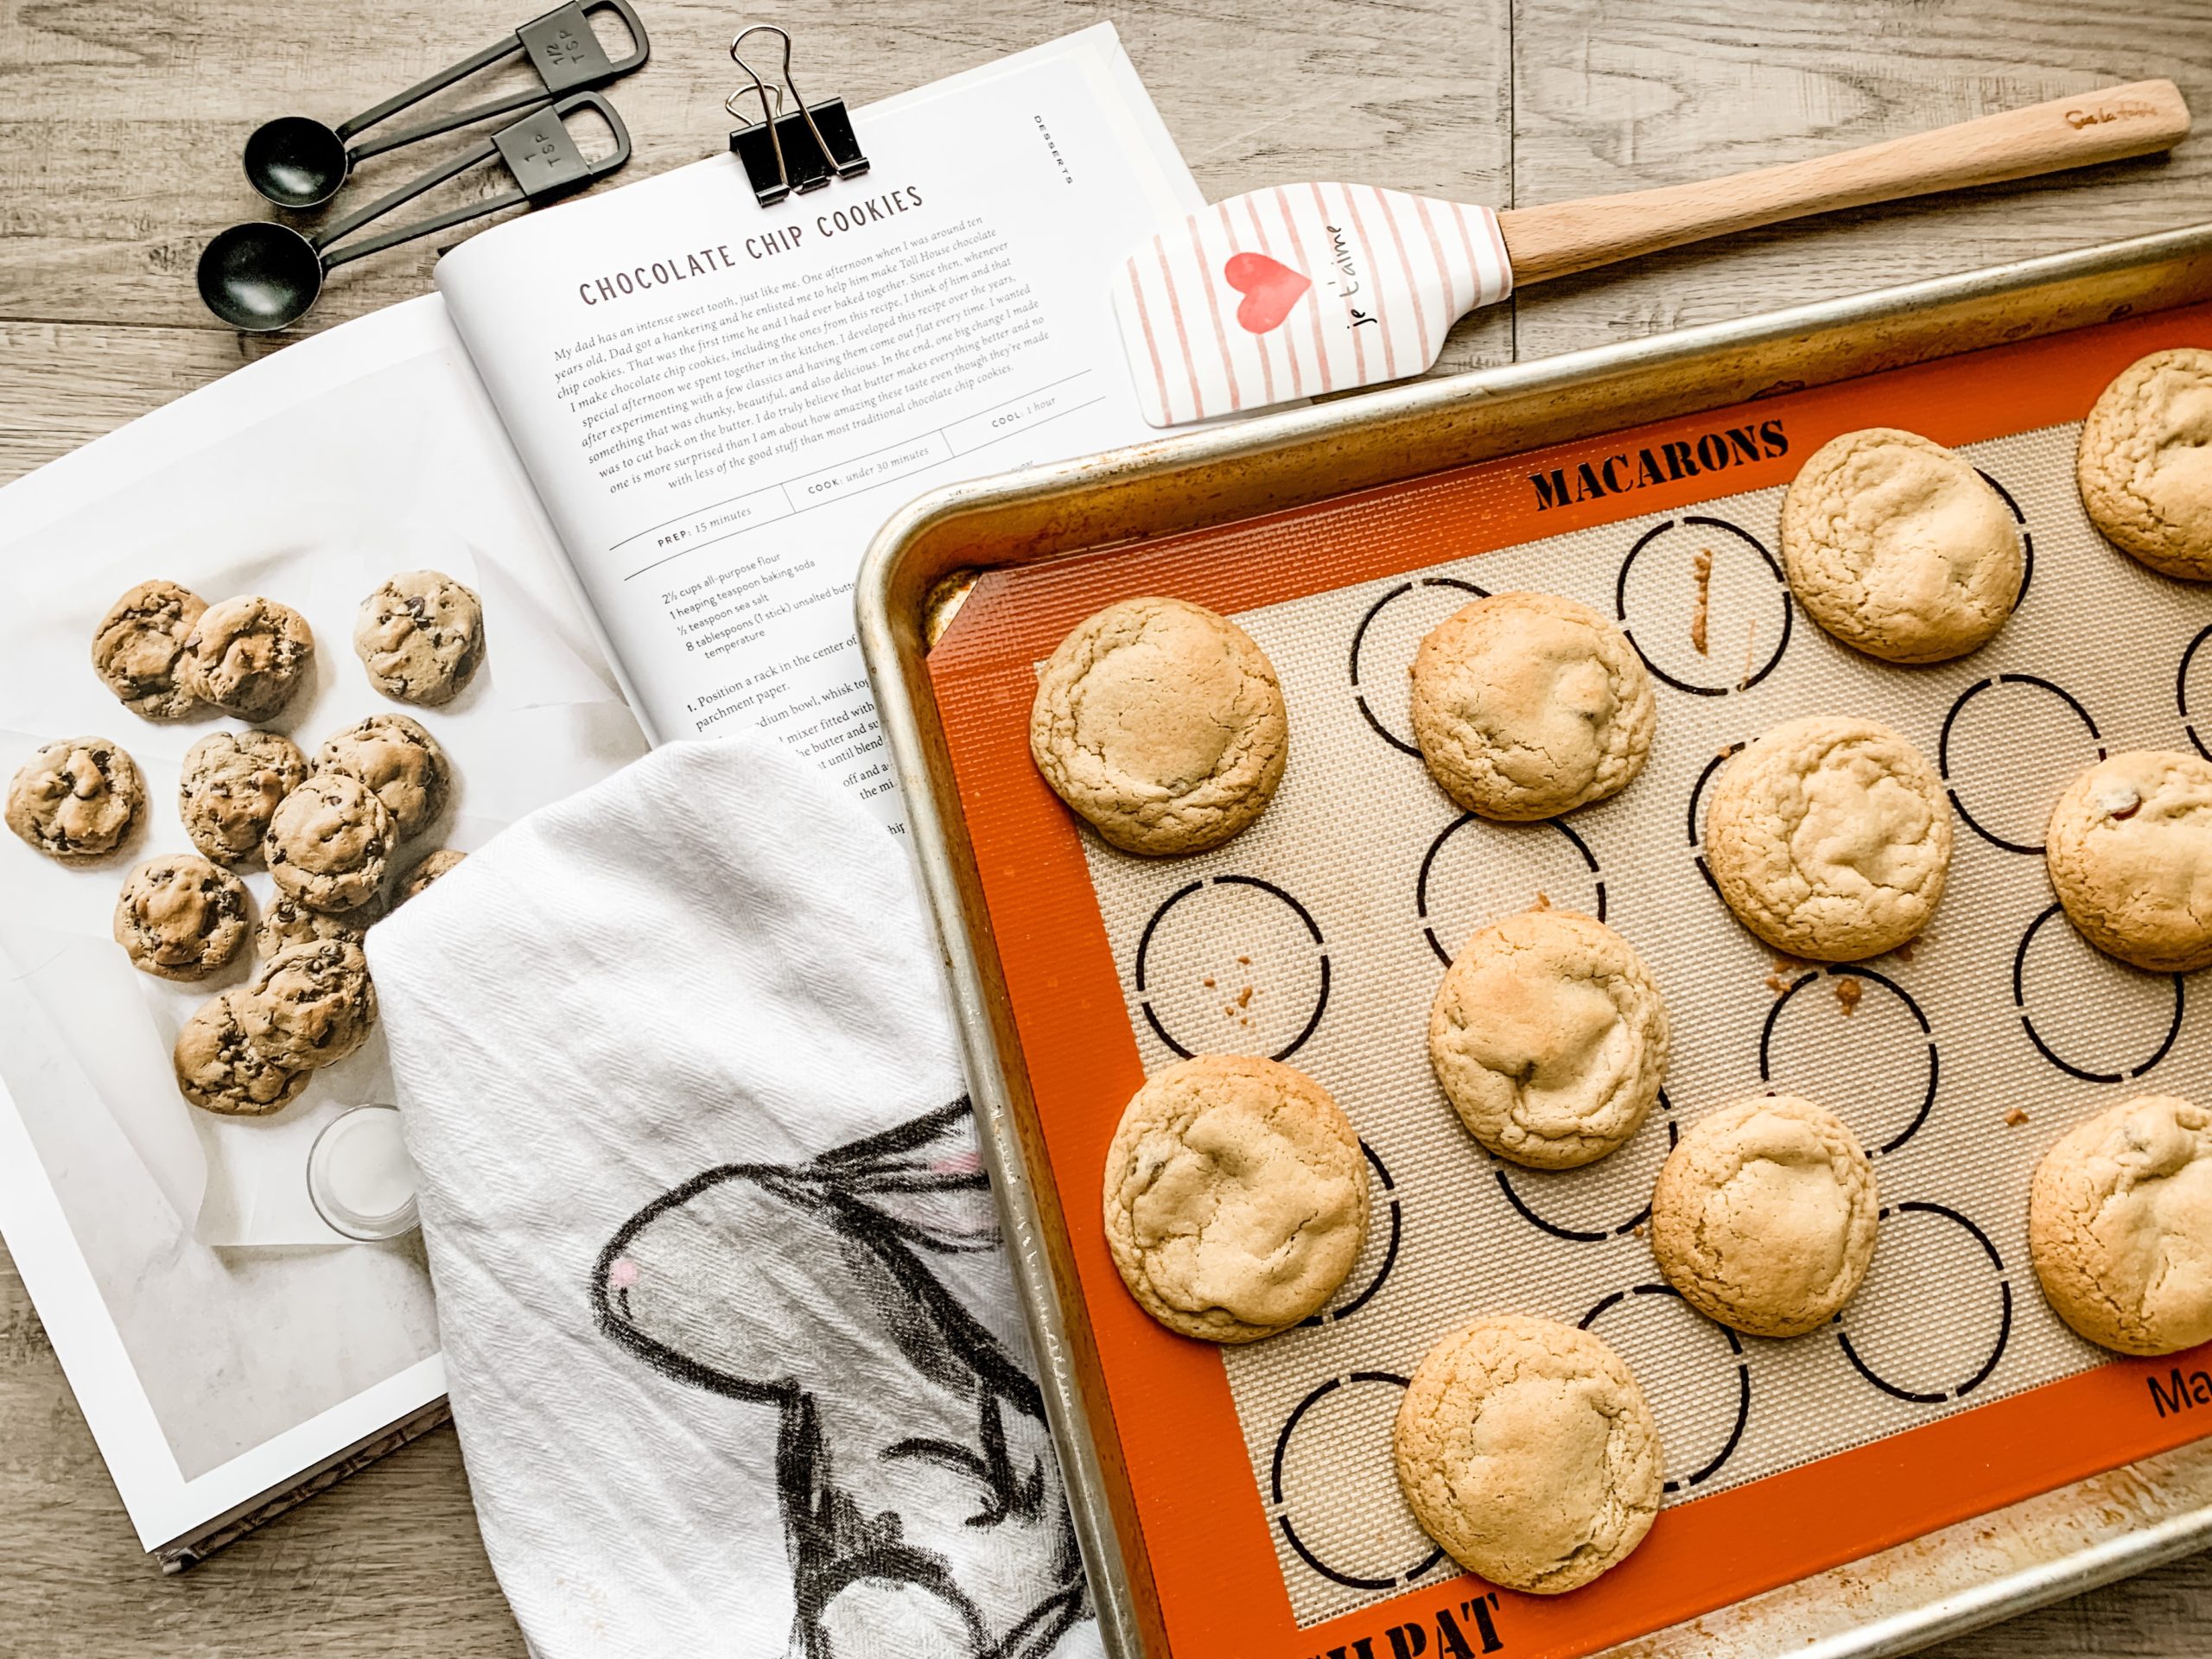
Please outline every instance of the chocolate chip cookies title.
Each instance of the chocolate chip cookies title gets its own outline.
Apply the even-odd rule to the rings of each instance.
[[[1572,470],[1561,467],[1529,475],[1539,512],[1726,470],[1729,466],[1785,456],[1790,448],[1781,420],[1771,420],[1706,433],[1692,440],[1675,440],[1577,464]]]
[[[672,285],[718,270],[739,268],[738,251],[749,261],[762,261],[800,249],[810,232],[805,221],[797,219],[744,238],[734,252],[729,244],[718,244],[681,252],[579,282],[576,291],[586,305],[595,305],[647,289]],[[820,241],[887,221],[923,204],[918,187],[909,186],[817,213],[813,218],[810,234]]]

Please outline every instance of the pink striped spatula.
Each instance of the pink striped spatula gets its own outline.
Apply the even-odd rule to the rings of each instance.
[[[1433,363],[1455,319],[1523,285],[1707,238],[1840,208],[2008,180],[2166,150],[2188,134],[2190,112],[2173,82],[2154,79],[2069,97],[1840,154],[1699,182],[1504,212],[1359,185],[1301,183],[1252,192],[1208,207],[1134,250],[1112,280],[1115,305],[1142,413],[1153,426],[1166,426],[1417,374]]]

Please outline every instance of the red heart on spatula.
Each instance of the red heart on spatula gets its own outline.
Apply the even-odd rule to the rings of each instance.
[[[1240,326],[1253,334],[1263,334],[1279,327],[1311,286],[1310,278],[1266,255],[1246,251],[1231,255],[1223,268],[1223,276],[1230,287],[1244,296],[1236,315]]]

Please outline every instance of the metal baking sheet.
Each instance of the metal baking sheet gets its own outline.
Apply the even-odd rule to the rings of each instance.
[[[1579,362],[1523,367],[1256,423],[1232,433],[1205,434],[1016,482],[965,486],[917,505],[888,529],[863,580],[862,632],[912,807],[926,874],[942,920],[970,1044],[979,1107],[990,1134],[1010,1234],[1022,1249],[1025,1287],[1043,1353],[1048,1356],[1058,1424],[1109,1641],[1122,1651],[1162,1650],[1168,1628],[1160,1618],[1155,1565],[1147,1559],[1128,1492],[1128,1475],[1115,1436],[1096,1433],[1103,1402],[1092,1336],[1068,1247],[1068,1227],[1051,1189],[1049,1156],[1036,1134],[1027,1068],[1018,1042],[925,671],[929,595],[938,601],[961,588],[955,572],[962,565],[1020,564],[1131,537],[1195,528],[1336,494],[1331,485],[1374,485],[1433,469],[1440,462],[1510,452],[1534,442],[1600,432],[1651,415],[1679,415],[1685,388],[1732,397],[1795,382],[1801,385],[1935,355],[1943,346],[1990,343],[2185,302],[2212,290],[2206,269],[2208,236],[2197,231],[1585,357]],[[1943,1339],[1941,1365],[1926,1332],[1916,1333],[1911,1313],[1894,1313],[1886,1336],[1870,1323],[1863,1333],[1856,1358],[1844,1337],[1802,1344],[1747,1344],[1802,1355],[1769,1374],[1765,1353],[1692,1356],[1692,1346],[1677,1344],[1681,1365],[1697,1370],[1696,1358],[1711,1359],[1720,1379],[1736,1389],[1707,1390],[1686,1383],[1654,1391],[1681,1402],[1676,1424],[1661,1417],[1673,1446],[1689,1448],[1669,1466],[1685,1499],[1888,1432],[1892,1418],[1901,1421],[1977,1403],[2095,1363],[2035,1301],[2018,1241],[2019,1222],[1987,1204],[1949,1203],[1908,1167],[1919,1160],[1924,1175],[1986,1148],[2006,1149],[1983,1162],[2015,1163],[2051,1131],[2030,1103],[2036,1129],[2004,1125],[2000,1108],[1975,1115],[1971,1066],[1958,1109],[1923,1078],[1939,1071],[1948,1031],[1965,1032],[1976,1024],[2004,1024],[2024,1059],[2076,1090],[2091,1090],[2090,1077],[2110,1077],[2123,1087],[2130,1073],[2146,1070],[2152,1051],[2174,1067],[2184,1063],[2171,1058],[2177,1046],[2186,1054],[2202,1055],[2183,1033],[2186,992],[2173,988],[2168,1010],[2151,1010],[2170,1022],[2165,1033],[2151,1033],[2145,1056],[2107,1054],[2097,1045],[2133,1030],[2140,976],[2118,981],[2087,998],[2059,999],[2037,1025],[2005,988],[2005,976],[1980,974],[1980,958],[2009,954],[2024,963],[2063,942],[2048,925],[2034,928],[2033,856],[2008,849],[2029,845],[2040,784],[1972,758],[1976,743],[1998,741],[2009,730],[2052,726],[2046,747],[2056,756],[2105,710],[2091,743],[2110,730],[2116,742],[2173,745],[2183,734],[2164,732],[2150,710],[2156,701],[2145,661],[2113,671],[2129,683],[2120,694],[2108,674],[2088,695],[2065,682],[2083,680],[2075,668],[2054,675],[2025,660],[1999,665],[1990,653],[1936,675],[1911,676],[1910,709],[1888,709],[1879,701],[1882,677],[1897,671],[1878,670],[1862,690],[1870,700],[1847,705],[1880,709],[1934,752],[1942,748],[1947,715],[1957,754],[1957,787],[1974,791],[1961,801],[1987,834],[1961,829],[1961,877],[1968,884],[1986,879],[1993,898],[1989,912],[2021,937],[2001,944],[1987,928],[1946,927],[1964,908],[1955,887],[1924,960],[1897,972],[1878,964],[1864,978],[1856,1021],[1866,1021],[1864,1042],[1847,1044],[1838,1053],[1854,1069],[1851,1076],[1872,1112],[1861,1134],[1885,1148],[1885,1197],[1897,1209],[1897,1219],[1932,1240],[1964,1241],[1966,1267],[1981,1263],[1978,1276],[1940,1265],[1916,1270],[1907,1256],[1942,1255],[1940,1243],[1898,1255],[1897,1284],[1869,1283],[1869,1319],[1878,1321],[1883,1308],[1910,1309],[1918,1295],[1908,1282],[1916,1274],[1940,1287],[1974,1281],[1994,1298],[1961,1292],[1955,1317],[1936,1319],[1928,1328]],[[1662,711],[1664,754],[1633,791],[1596,815],[1622,815],[1621,834],[1607,834],[1595,821],[1580,836],[1607,842],[1608,854],[1592,860],[1554,830],[1512,834],[1521,849],[1465,861],[1473,885],[1447,876],[1469,831],[1453,827],[1457,814],[1429,799],[1433,825],[1411,821],[1421,813],[1407,807],[1377,833],[1403,836],[1409,856],[1424,842],[1422,886],[1436,881],[1435,915],[1427,915],[1428,899],[1418,890],[1407,916],[1395,916],[1390,905],[1363,902],[1335,912],[1361,918],[1361,925],[1338,934],[1332,946],[1353,960],[1371,950],[1400,952],[1399,978],[1433,976],[1440,968],[1427,937],[1465,925],[1485,905],[1497,906],[1504,887],[1549,882],[1548,896],[1595,909],[1604,881],[1606,905],[1713,907],[1697,891],[1693,823],[1683,801],[1657,817],[1683,821],[1663,839],[1634,833],[1636,790],[1688,797],[1696,794],[1696,777],[1726,745],[1788,713],[1800,712],[1790,700],[1815,693],[1799,681],[1802,663],[1834,668],[1819,652],[1847,658],[1826,642],[1800,639],[1762,677],[1758,617],[1764,606],[1771,640],[1789,612],[1770,574],[1774,487],[1732,499],[1715,495],[1672,514],[1630,515],[1602,528],[1577,531],[1549,548],[1519,546],[1482,560],[1419,563],[1365,583],[1262,607],[1246,619],[1284,668],[1299,738],[1292,781],[1255,835],[1263,837],[1280,821],[1283,834],[1301,811],[1340,812],[1347,798],[1371,801],[1379,791],[1403,797],[1408,792],[1382,769],[1351,791],[1340,791],[1366,766],[1413,768],[1413,782],[1421,783],[1418,764],[1396,749],[1390,739],[1402,736],[1402,691],[1383,677],[1350,685],[1360,656],[1370,645],[1387,658],[1386,639],[1425,604],[1446,607],[1456,589],[1439,584],[1529,585],[1626,604],[1630,588],[1649,598],[1634,601],[1649,614],[1647,654],[1675,679],[1759,682],[1733,695],[1702,698],[1696,690],[1677,688],[1675,700]],[[1346,1363],[1332,1368],[1319,1351],[1332,1344],[1359,1345],[1359,1319],[1332,1320],[1311,1333],[1306,1363],[1291,1359],[1306,1332],[1229,1361],[1232,1392],[1237,1395],[1248,1495],[1266,1511],[1287,1601],[1300,1629],[1388,1596],[1400,1588],[1389,1580],[1421,1576],[1418,1535],[1398,1541],[1408,1546],[1408,1560],[1387,1573],[1363,1558],[1348,1569],[1309,1541],[1301,1550],[1281,1523],[1288,1512],[1281,1483],[1297,1484],[1291,1453],[1277,1451],[1281,1426],[1337,1374],[1390,1375],[1389,1363],[1377,1357],[1371,1365],[1346,1348]],[[1539,1310],[1573,1316],[1567,1303],[1585,1296],[1593,1318],[1621,1319],[1648,1304],[1665,1330],[1662,1294],[1637,1292],[1637,1283],[1656,1281],[1638,1250],[1631,1217],[1549,1216],[1549,1198],[1530,1201],[1509,1178],[1502,1182],[1463,1143],[1453,1151],[1474,1179],[1428,1179],[1440,1173],[1446,1156],[1433,1148],[1400,1146],[1396,1154],[1411,1173],[1395,1182],[1392,1219],[1406,1224],[1416,1210],[1443,1213],[1429,1200],[1415,1201],[1415,1192],[1427,1187],[1456,1194],[1449,1202],[1491,1206],[1499,1212],[1467,1220],[1475,1230],[1499,1238],[1511,1237],[1511,1227],[1557,1248],[1536,1257],[1501,1264],[1499,1282],[1479,1294],[1548,1297]],[[2071,569],[2094,589],[2094,563],[2086,555],[2117,559],[2081,523],[2065,486],[2063,423],[1992,440],[1970,453],[2013,494],[2029,533],[2040,537],[2040,591],[2033,589],[2007,639],[2049,666],[2051,652],[2069,644],[2064,618]],[[2202,1510],[2188,1507],[2088,1546],[2045,1546],[2024,1517],[2018,1523],[2026,1560],[1991,1573],[1974,1605],[1987,1617],[2076,1586],[2081,1573],[2123,1571],[2128,1560],[2173,1551],[2203,1534]],[[1148,1065],[1171,1057],[1176,1027],[1135,992],[1131,952],[1138,949],[1146,924],[1181,891],[1198,880],[1201,905],[1223,885],[1211,880],[1224,870],[1116,865],[1099,885],[1104,925],[1121,966],[1117,982],[1127,999],[1125,1016]],[[1783,975],[1779,992],[1759,982],[1762,975],[1732,988],[1715,1019],[1762,1027],[1761,1065],[1821,1066],[1815,1055],[1843,1017],[1832,996],[1835,975]],[[1660,614],[1679,596],[1650,578],[1679,553],[1684,535],[1724,539],[1744,556],[1722,560],[1713,635],[1715,657],[1732,647],[1731,618],[1743,617],[1750,670],[1721,669],[1681,659],[1687,645],[1662,647],[1675,626]],[[1853,1648],[1850,1633],[1835,1633],[1834,1652],[1899,1651],[1917,1632],[1956,1627],[1959,1588],[1931,1567],[1885,1571],[1884,1595],[1897,1612],[1878,1638],[1889,1645]],[[1387,1485],[1366,1497],[1375,1514],[1362,1522],[1355,1480],[1335,1493],[1334,1520],[1318,1517],[1313,1535],[1355,1548],[1382,1544],[1389,1535]],[[1421,1314],[1384,1314],[1384,1302],[1420,1308],[1423,1297],[1403,1293],[1419,1282],[1412,1251],[1392,1268],[1389,1299],[1370,1294],[1370,1332],[1395,1320],[1402,1345],[1414,1342]],[[1962,995],[1955,1010],[1929,984],[1954,977],[1942,969],[1939,952],[1955,950],[1977,965],[1958,982],[1991,978],[1997,989]],[[1722,1410],[1758,1377],[1756,1393],[1835,1407],[1790,1416]],[[1372,1068],[1346,1059],[1348,1082],[1337,1086],[1372,1143],[1384,1140],[1389,1111],[1352,1103],[1367,1086],[1357,1075]],[[1701,1106],[1732,1065],[1751,1080],[1748,1051],[1732,1061],[1714,1060],[1712,1076],[1670,1077],[1670,1094],[1697,1093]],[[2133,639],[2146,630],[2186,646],[2190,617],[2160,614],[2138,619],[2126,631]],[[1240,1027],[1205,1046],[1268,1046],[1269,1052],[1298,1037]],[[1271,1011],[1297,1001],[1295,973],[1253,1000]],[[1948,1347],[1958,1347],[1961,1376],[1943,1376],[1941,1386],[1904,1370],[1926,1358],[1932,1375],[1949,1360]],[[1415,1044],[1412,1065],[1390,1090],[1403,1103],[1422,1098]],[[1673,1363],[1663,1338],[1656,1344],[1656,1359],[1640,1356],[1624,1340],[1637,1363],[1662,1373]],[[2187,607],[2169,586],[2146,591],[2146,604]],[[2060,1028],[2103,996],[2107,1017]],[[1597,1194],[1599,1181],[1556,1195],[1572,1207]],[[1317,1020],[1305,1039],[1318,1058],[1331,1039]],[[1339,755],[1348,766],[1300,769],[1312,755]],[[1759,955],[1738,938],[1739,967],[1758,967]],[[2042,603],[2054,620],[2047,634],[2032,623],[2034,607]],[[1554,1258],[1577,1265],[1557,1269],[1553,1283],[1535,1262]],[[1250,887],[1237,897],[1259,896],[1261,918],[1281,903]],[[1669,950],[1655,951],[1617,909],[1622,925],[1656,959]],[[1984,1176],[1993,1193],[2020,1171]],[[1357,1391],[1344,1379],[1332,1392],[1341,1406]],[[1316,1425],[1325,1407],[1307,1403],[1300,1421]],[[1309,808],[1298,805],[1302,780],[1317,791]],[[1680,961],[1702,960],[1688,933]],[[1783,1620],[1805,1629],[1802,1601]],[[2063,1496],[2034,1500],[2045,1519]],[[1268,865],[1264,840],[1244,851]],[[1346,723],[1333,731],[1322,714],[1330,708]],[[1196,1004],[1174,1014],[1185,1022],[1205,1007]],[[1571,546],[1578,537],[1599,538],[1603,547]],[[2104,970],[2095,962],[2076,966],[2093,979]],[[1569,1240],[1559,1233],[1599,1233],[1598,1240]],[[1713,1327],[1690,1325],[1677,1306],[1678,1321],[1712,1338]],[[1352,1435],[1357,1414],[1337,1413]],[[2050,976],[2024,966],[2024,983]],[[1762,696],[1781,711],[1750,709]],[[1961,1040],[1977,1053],[1982,1039],[1963,1035]],[[1818,687],[1818,696],[1836,696],[1845,688]],[[1541,1215],[1558,1230],[1549,1234],[1532,1216]],[[1671,984],[1679,1021],[1684,1000]],[[1745,1046],[1715,1040],[1711,1052]],[[1794,1059],[1782,1051],[1814,1045]],[[1702,1413],[1705,1393],[1721,1402]],[[1402,1370],[1418,1353],[1396,1356]],[[1665,1119],[1656,1120],[1651,1135],[1664,1133]],[[1708,1620],[1700,1641],[1714,1642]],[[2175,724],[2170,691],[2165,723]],[[1840,671],[1850,674],[1858,660],[1845,661]],[[1297,945],[1295,927],[1281,947]],[[1310,978],[1309,949],[1300,969]]]

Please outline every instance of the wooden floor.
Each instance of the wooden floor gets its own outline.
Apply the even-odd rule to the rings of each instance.
[[[2114,81],[2167,75],[2183,85],[2206,130],[2170,162],[2126,164],[1916,207],[1876,208],[1554,283],[1459,327],[1445,353],[1447,371],[1543,354],[2212,218],[2212,0],[1350,0],[1314,7],[1265,0],[790,0],[765,15],[693,0],[638,0],[654,35],[653,63],[613,91],[638,143],[630,177],[695,158],[723,144],[729,35],[766,15],[796,34],[801,86],[861,102],[1103,19],[1113,20],[1209,198],[1302,177],[1365,181],[1500,206],[1524,206],[1790,160]],[[213,232],[258,212],[237,158],[256,122],[284,112],[339,119],[510,29],[545,0],[0,0],[0,478],[13,477],[271,348],[216,326],[194,296],[193,262]],[[43,1656],[519,1656],[524,1651],[479,1548],[454,1438],[441,1431],[179,1579],[163,1580],[141,1556],[36,1317],[0,1253],[0,1652]],[[1948,1645],[1950,1659],[2212,1652],[2212,1565],[2200,1557]],[[342,270],[312,321],[323,327],[426,289],[435,250],[425,243]],[[355,191],[404,179],[429,158],[404,152],[367,164]]]

